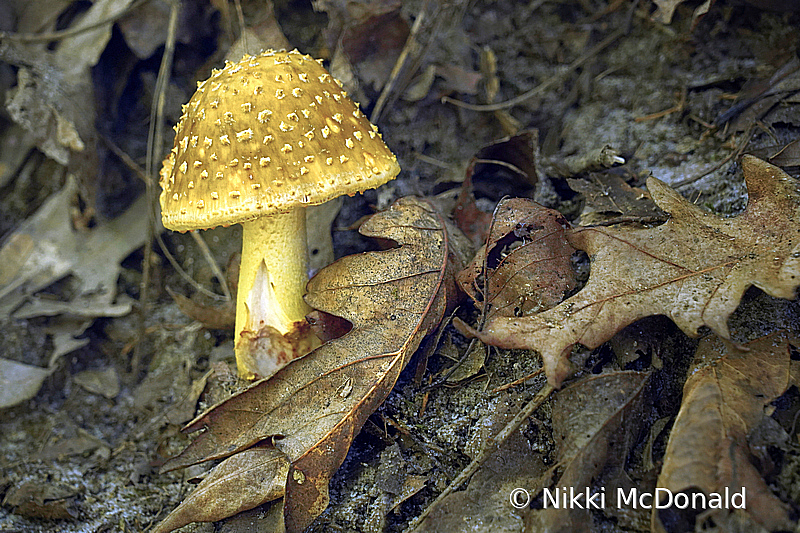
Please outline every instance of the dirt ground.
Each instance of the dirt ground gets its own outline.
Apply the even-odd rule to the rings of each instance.
[[[626,162],[615,170],[637,187],[651,174],[671,185],[695,204],[727,216],[743,210],[748,197],[735,154],[774,155],[799,137],[800,109],[791,98],[760,109],[756,103],[731,116],[725,114],[748,98],[758,103],[778,70],[797,60],[800,18],[791,5],[717,0],[703,18],[692,19],[699,2],[680,3],[669,25],[652,20],[656,7],[648,0],[500,0],[465,2],[403,2],[395,18],[380,20],[365,36],[392,44],[382,57],[365,55],[334,75],[350,72],[356,85],[345,85],[370,115],[411,26],[424,11],[415,75],[387,103],[376,123],[403,168],[398,178],[379,190],[345,200],[333,226],[335,257],[378,248],[351,228],[359,219],[405,195],[437,196],[443,205],[452,205],[471,159],[489,144],[509,135],[511,127],[538,131],[537,183],[497,165],[478,164],[472,178],[479,207],[490,212],[502,196],[529,196],[575,220],[583,205],[559,172],[571,160],[610,145]],[[191,394],[207,381],[218,396],[226,381],[210,371],[232,363],[232,330],[207,328],[183,314],[165,289],[191,296],[197,290],[174,270],[156,244],[151,262],[149,302],[141,338],[139,301],[144,249],[135,243],[120,253],[115,303],[131,302],[131,311],[77,319],[78,314],[0,315],[2,358],[50,369],[37,394],[0,412],[0,532],[147,532],[185,497],[205,466],[159,475],[157,466],[190,442],[178,429],[214,399]],[[535,353],[492,349],[471,376],[422,392],[414,379],[420,354],[415,356],[382,407],[369,418],[331,484],[331,503],[310,531],[404,531],[471,459],[489,437],[541,388],[544,376],[493,395],[490,390],[533,372],[541,364]],[[2,169],[18,169],[0,183],[0,239],[6,240],[67,183],[67,166],[90,196],[73,210],[73,219],[97,228],[125,212],[146,189],[133,170],[102,140],[93,166],[58,163],[33,141],[23,163],[13,162],[15,121],[7,111],[0,116],[3,133]],[[511,488],[532,485],[556,459],[549,402],[475,476],[471,484],[437,509],[424,531],[536,531],[535,520],[507,504]],[[144,168],[150,108],[163,46],[141,59],[130,52],[132,33],[161,31],[150,15],[115,29],[92,71],[98,139],[109,139]],[[656,316],[635,323],[624,335],[646,346],[627,368],[655,373],[632,438],[631,462],[643,461],[645,440],[656,462],[663,456],[669,426],[679,407],[683,383],[697,340],[688,338],[668,319]],[[220,64],[238,29],[233,2],[226,19],[216,2],[186,2],[179,23],[172,81],[166,92],[164,126],[177,120],[197,81]],[[312,55],[330,58],[337,39],[328,31],[343,15],[345,2],[319,2],[317,13],[308,1],[275,0],[275,15],[290,45]],[[800,331],[799,301],[772,298],[753,287],[729,323],[737,341],[744,342],[780,328]],[[767,484],[796,516],[800,516],[797,439],[794,433],[774,457]],[[187,235],[163,233],[165,244],[193,279],[219,293],[220,287],[196,242]],[[420,350],[429,352],[426,384],[452,365],[469,342],[448,326],[435,347],[424,341]],[[473,111],[442,100],[443,96],[475,104],[486,103],[491,70],[481,71],[480,57],[493,52],[499,88],[491,101],[504,102],[551,80],[544,90],[499,112]],[[649,513],[592,513],[590,531],[650,531]],[[268,531],[268,505],[222,523],[190,525],[181,531]],[[23,47],[2,39],[2,89],[9,103],[21,67],[31,68]],[[212,255],[223,270],[239,247],[241,231],[235,227],[203,232]],[[584,377],[614,364],[622,342],[572,354]],[[78,292],[74,273],[43,288],[40,297],[69,302]],[[798,401],[796,388],[777,409],[790,429]],[[793,147],[782,161],[787,172],[797,177],[800,161]],[[256,26],[263,7],[244,2],[244,20]],[[88,2],[61,2],[63,11],[83,12]],[[465,303],[458,316],[474,321],[475,311]],[[54,358],[53,354],[77,338],[78,347]],[[99,177],[79,178],[84,168],[95,168]],[[169,7],[154,0],[164,21]],[[164,147],[172,144],[172,130],[165,130]],[[74,19],[62,16],[62,30]],[[10,22],[3,30],[20,31]]]

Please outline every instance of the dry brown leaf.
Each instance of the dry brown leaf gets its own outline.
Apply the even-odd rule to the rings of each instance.
[[[52,374],[56,367],[44,368],[0,357],[0,409],[16,405],[34,397],[40,389],[45,379]]]
[[[794,55],[766,79],[758,79],[748,82],[738,95],[735,103],[714,121],[720,125],[727,123],[726,130],[732,133],[746,131],[755,126],[763,123],[770,127],[776,122],[781,122],[796,125],[797,110],[792,101],[797,95],[800,90],[800,59]]]
[[[328,481],[345,457],[352,441],[366,419],[382,402],[393,386],[399,374],[423,338],[437,326],[455,293],[454,273],[462,264],[452,246],[445,220],[426,202],[409,197],[397,201],[389,210],[374,216],[360,228],[363,235],[392,239],[398,244],[397,248],[345,257],[324,269],[309,282],[307,300],[312,307],[341,316],[353,324],[351,331],[288,365],[271,378],[257,383],[246,391],[222,403],[199,417],[185,429],[189,431],[205,429],[186,450],[163,466],[168,470],[238,453],[261,441],[272,439],[276,447],[292,461],[286,489],[285,514],[287,531],[302,531],[326,508],[328,501]]]
[[[521,406],[507,396],[495,396],[470,431],[464,451],[472,460],[478,457],[488,448],[495,450],[470,479],[464,490],[454,491],[437,503],[432,511],[414,531],[427,532],[467,533],[471,532],[516,533],[523,531],[537,531],[525,527],[527,517],[523,518],[527,510],[516,510],[509,507],[509,495],[520,487],[533,487],[548,468],[545,464],[545,454],[533,453],[525,425],[511,434],[508,439],[499,443],[494,439],[514,417]]]
[[[64,484],[35,479],[30,479],[17,486],[11,488],[6,494],[2,502],[3,506],[8,506],[14,508],[14,513],[30,517],[49,520],[67,520],[76,518],[78,513],[75,504],[75,498],[77,490]]]
[[[649,375],[645,373],[625,371],[592,376],[575,382],[558,393],[555,397],[553,409],[553,436],[558,448],[558,463],[551,470],[551,474],[557,471],[562,473],[557,482],[548,483],[551,495],[560,495],[557,489],[569,491],[571,487],[576,493],[589,490],[594,486],[605,487],[609,503],[612,499],[609,477],[624,466],[631,440],[628,434],[638,431],[639,410]],[[533,521],[535,525],[531,531],[572,532],[590,531],[592,521],[589,509],[568,507],[555,508],[551,506],[534,513]]]
[[[13,233],[6,237],[0,251],[0,317],[28,318],[38,316],[66,315],[83,318],[126,315],[132,309],[132,301],[124,295],[117,296],[117,283],[121,261],[146,240],[146,217],[140,216],[146,205],[146,199],[140,198],[124,213],[113,220],[84,231],[73,228],[70,208],[77,202],[78,183],[69,176],[63,189],[54,195],[30,218]],[[48,297],[38,298],[35,293],[68,275],[72,275],[76,280],[74,295],[69,301],[54,300]]]
[[[713,493],[739,493],[746,488],[746,513],[769,531],[795,529],[788,515],[789,508],[772,493],[756,467],[746,438],[765,415],[765,407],[784,393],[789,386],[790,354],[789,342],[793,339],[785,332],[779,332],[747,343],[747,351],[735,348],[713,335],[702,340],[695,357],[695,368],[684,385],[682,405],[671,432],[657,486],[668,489],[674,493],[704,491],[708,497]],[[654,531],[666,531],[661,522],[670,523],[676,520],[676,515],[699,511],[699,505],[692,505],[685,511],[671,509],[653,510]],[[715,509],[711,517],[723,530],[731,509]]]
[[[475,248],[482,246],[486,241],[491,224],[492,214],[483,211],[478,208],[473,191],[471,172],[468,172],[466,177],[462,183],[452,214],[453,219],[458,228],[469,238]]]
[[[193,522],[208,522],[220,520],[281,497],[283,493],[289,462],[283,453],[271,446],[254,446],[226,459],[214,468],[181,504],[153,529],[151,533],[166,533]]]
[[[476,176],[480,174],[484,166],[494,170],[501,169],[511,172],[517,188],[524,186],[533,187],[537,184],[541,173],[539,169],[540,159],[538,130],[529,129],[491,143],[481,148],[470,163],[471,167],[467,172],[472,176],[476,189],[480,188],[480,183]],[[489,183],[490,187],[497,184]]]
[[[587,179],[566,179],[570,188],[584,196],[585,204],[580,216],[580,225],[585,226],[608,221],[621,217],[628,219],[638,218],[649,221],[655,219],[665,220],[666,216],[654,203],[647,192],[639,188],[629,186],[620,176],[606,173],[591,173]]]
[[[481,248],[471,263],[457,277],[459,285],[479,306],[483,299],[483,269],[486,262],[488,283],[486,290],[491,307],[488,312],[489,317],[498,314],[505,317],[526,316],[552,307],[563,299],[565,293],[575,287],[576,281],[570,258],[575,251],[565,238],[569,223],[559,212],[544,207],[528,199],[517,198],[502,201],[495,211],[487,246]]]
[[[341,44],[350,63],[357,68],[365,85],[370,85],[376,90],[382,89],[387,79],[389,79],[394,65],[408,37],[410,30],[409,24],[398,9],[374,15],[360,23],[346,27],[341,38]],[[376,34],[381,37],[376,40]]]
[[[77,16],[72,29],[85,28],[64,38],[55,40],[46,48],[37,43],[4,45],[0,52],[3,60],[17,67],[17,85],[6,95],[5,106],[10,118],[30,133],[40,150],[59,164],[70,167],[70,171],[80,179],[90,210],[95,207],[96,184],[90,178],[98,174],[96,117],[91,70],[97,64],[111,37],[114,16],[120,14],[131,4],[132,0],[101,0],[92,3],[85,12]],[[50,6],[43,8],[43,2],[26,2],[25,16],[36,25],[53,23],[61,17],[44,21],[39,18],[42,14],[52,14]]]
[[[778,168],[751,156],[745,156],[742,162],[749,198],[745,212],[727,219],[704,211],[655,178],[648,179],[648,188],[657,205],[672,216],[668,222],[655,228],[605,227],[578,228],[568,235],[569,242],[577,248],[587,251],[592,261],[589,281],[583,289],[554,308],[534,316],[515,318],[496,316],[488,322],[483,332],[470,331],[489,344],[509,348],[536,349],[541,353],[549,382],[557,387],[570,372],[568,356],[572,347],[578,343],[593,349],[608,340],[620,329],[642,317],[659,314],[667,315],[688,335],[696,336],[699,327],[706,326],[722,338],[730,338],[727,320],[748,288],[754,285],[774,297],[792,299],[800,280],[800,188],[797,181]]]

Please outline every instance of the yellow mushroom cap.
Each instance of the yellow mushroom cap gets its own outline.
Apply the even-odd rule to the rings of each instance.
[[[269,50],[256,56],[246,56],[237,63],[230,63],[199,84],[176,127],[175,143],[160,172],[162,220],[166,228],[179,231],[233,224],[300,206],[319,204],[343,194],[351,195],[381,185],[394,178],[400,170],[395,157],[384,143],[376,129],[318,61],[297,51],[283,52]]]

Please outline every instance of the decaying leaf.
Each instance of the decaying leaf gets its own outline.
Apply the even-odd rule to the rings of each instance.
[[[229,329],[233,328],[235,321],[235,301],[233,299],[216,304],[205,305],[197,302],[172,290],[169,286],[165,289],[173,299],[181,311],[189,317],[202,323],[204,327],[212,329]]]
[[[630,186],[619,176],[606,173],[591,173],[587,179],[567,179],[570,188],[584,196],[585,204],[580,217],[580,225],[585,226],[607,221],[620,217],[650,221],[659,217],[663,222],[667,217],[653,202],[649,194],[644,190]]]
[[[49,198],[35,214],[4,240],[0,253],[0,317],[28,318],[42,316],[54,317],[45,332],[53,337],[53,346],[48,370],[3,360],[0,366],[0,384],[5,384],[4,394],[0,394],[0,405],[9,406],[28,399],[37,392],[44,378],[51,373],[55,359],[87,344],[89,339],[77,339],[97,316],[125,316],[132,308],[132,300],[126,296],[117,296],[117,282],[121,261],[134,250],[143,244],[146,237],[146,217],[141,216],[146,201],[143,197],[116,219],[85,231],[73,228],[71,215],[78,189],[75,180],[69,177],[63,189]],[[41,298],[36,293],[68,275],[73,276],[70,300],[55,299],[50,295]]]
[[[268,379],[264,380],[206,412],[185,428],[189,431],[205,429],[186,450],[163,466],[168,470],[234,454],[271,439],[275,447],[287,456],[291,463],[287,481],[284,511],[287,531],[303,531],[328,505],[328,481],[345,457],[352,441],[366,419],[382,402],[423,337],[437,326],[454,294],[454,272],[463,264],[452,247],[450,233],[443,218],[423,201],[406,198],[397,201],[389,210],[374,216],[361,227],[361,234],[395,240],[397,248],[345,257],[324,269],[309,282],[307,300],[312,307],[341,316],[354,325],[351,331],[293,362]]]
[[[4,46],[0,53],[3,60],[17,66],[17,84],[7,95],[5,105],[11,119],[29,131],[40,149],[48,156],[62,165],[68,165],[81,182],[88,195],[87,202],[94,209],[96,184],[90,178],[98,174],[95,115],[91,69],[96,65],[111,36],[114,16],[122,13],[133,0],[101,0],[92,3],[86,11],[80,15],[75,27],[86,29],[52,42],[52,50],[36,44]],[[46,30],[48,26],[43,27],[42,11],[50,11],[52,7],[42,8],[39,2],[26,2],[25,15],[36,31]],[[52,17],[44,24],[55,24],[57,17]],[[67,6],[56,4],[62,10]]]
[[[554,440],[558,447],[558,462],[546,478],[545,487],[550,489],[550,494],[560,496],[562,491],[572,489],[577,492],[590,490],[592,486],[603,486],[609,495],[614,492],[611,477],[624,466],[630,444],[630,434],[638,429],[637,419],[648,374],[637,372],[626,371],[603,374],[577,381],[559,392],[555,398],[553,410]],[[591,519],[589,510],[581,507],[561,506],[555,507],[551,505],[535,513],[533,531],[568,532],[590,531]],[[552,482],[548,479],[556,471],[561,472],[560,479]]]
[[[491,224],[492,217],[490,213],[485,212],[479,209],[473,192],[471,170],[467,171],[467,175],[460,188],[453,211],[453,219],[457,226],[471,241],[476,249],[485,244]],[[470,166],[471,169],[475,166]]]
[[[724,498],[727,503],[745,503],[745,512],[757,523],[769,531],[794,529],[793,522],[789,517],[789,508],[772,493],[756,467],[759,462],[748,447],[747,437],[765,415],[765,408],[786,391],[790,384],[790,334],[779,332],[747,343],[747,351],[736,348],[712,335],[702,340],[695,356],[694,368],[684,386],[682,405],[671,432],[657,485],[675,493],[686,492],[690,497],[701,490],[707,498],[705,506],[699,499],[683,512],[674,508],[653,511],[654,531],[665,531],[663,523],[676,522],[676,514],[695,513],[705,507],[710,509],[715,523],[724,528],[734,510],[730,508],[719,508],[725,503],[720,497],[716,504],[712,503],[713,494],[725,495],[744,492],[745,500],[741,502]],[[693,528],[694,517],[690,515],[689,527]]]
[[[415,531],[464,533],[476,531],[490,531],[494,533],[517,533],[526,530],[523,516],[527,510],[518,510],[509,506],[509,496],[518,487],[532,487],[548,469],[543,460],[544,454],[532,453],[531,444],[523,429],[516,430],[501,445],[493,439],[513,418],[520,406],[505,395],[494,397],[470,433],[464,452],[472,459],[477,458],[486,447],[497,450],[472,477],[464,490],[453,492],[440,501]],[[491,526],[481,528],[481,523]]]
[[[653,15],[653,19],[660,23],[667,24],[671,22],[674,12],[678,5],[684,2],[686,0],[652,0],[657,5],[658,9]],[[693,22],[695,22],[701,17],[707,13],[714,1],[715,0],[706,0],[696,8],[693,14]]]
[[[81,455],[99,451],[98,453],[107,457],[111,454],[111,446],[106,442],[94,436],[90,433],[70,423],[65,430],[66,435],[53,438],[51,443],[49,443],[40,450],[30,456],[31,461],[41,461],[52,462],[68,456]]]
[[[130,312],[132,303],[129,299],[117,298],[116,289],[120,262],[134,250],[143,244],[146,237],[146,217],[142,216],[146,199],[142,198],[116,219],[86,231],[73,229],[71,211],[76,201],[77,183],[70,177],[62,190],[54,195],[27,221],[16,231],[6,238],[0,251],[0,316],[23,318],[66,314],[73,317],[90,318],[102,316],[121,316]],[[35,293],[69,274],[76,278],[75,295],[70,301],[37,298]]]
[[[372,85],[375,90],[380,90],[390,76],[393,67],[408,37],[410,29],[408,24],[398,9],[386,12],[373,14],[359,23],[346,26],[341,37],[341,44],[349,62],[358,67],[365,84]],[[381,39],[375,39],[375,35],[380,35]]]
[[[55,482],[41,482],[37,480],[29,480],[13,488],[7,492],[2,502],[4,506],[13,507],[15,513],[31,517],[52,520],[65,520],[72,519],[77,516],[73,498],[76,494],[76,489]]]
[[[486,263],[487,290],[490,307],[488,316],[498,315],[506,317],[526,316],[552,307],[563,299],[565,293],[575,287],[576,282],[570,259],[575,249],[567,242],[565,237],[569,224],[559,212],[545,208],[528,199],[518,198],[501,201],[496,210],[487,245],[480,249],[471,263],[457,277],[460,286],[478,305],[484,300],[483,270]]]
[[[109,399],[116,397],[120,391],[119,377],[115,369],[111,366],[100,369],[92,369],[81,372],[73,376],[73,381],[89,392],[101,395]]]
[[[603,227],[578,228],[566,236],[572,245],[587,252],[592,261],[589,281],[583,289],[554,308],[531,317],[493,317],[482,332],[472,332],[487,343],[508,348],[536,349],[541,353],[549,382],[557,386],[569,373],[568,353],[576,342],[593,349],[607,340],[623,327],[642,317],[657,314],[668,315],[686,334],[695,336],[700,326],[706,326],[722,338],[730,338],[727,321],[747,288],[754,285],[774,297],[792,299],[800,280],[800,188],[797,181],[778,168],[751,156],[745,156],[742,162],[749,198],[745,212],[731,218],[723,218],[704,211],[655,178],[648,179],[648,188],[657,205],[672,216],[668,222],[655,228]]]
[[[726,131],[733,132],[745,131],[757,124],[765,124],[771,128],[775,122],[782,122],[796,125],[797,108],[797,95],[800,90],[800,59],[796,56],[792,56],[789,60],[775,70],[768,78],[751,80],[740,92],[732,106],[715,119],[715,123],[719,125],[726,124]]]
[[[524,185],[533,187],[538,183],[541,172],[538,167],[540,163],[539,143],[538,130],[529,129],[491,143],[481,148],[471,162],[471,167],[469,171],[473,177],[477,189],[479,181],[474,177],[481,172],[485,164],[493,169],[510,171],[517,183],[517,187]]]
[[[165,533],[193,522],[207,522],[216,521],[231,516],[282,496],[289,464],[285,455],[272,446],[254,446],[226,459],[214,468],[181,504],[153,529],[153,533]]]

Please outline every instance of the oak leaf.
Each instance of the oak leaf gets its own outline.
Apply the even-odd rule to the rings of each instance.
[[[575,251],[564,238],[570,225],[558,211],[550,210],[526,198],[512,198],[500,202],[496,208],[487,244],[480,249],[470,264],[458,275],[457,280],[462,289],[476,302],[484,301],[483,271],[486,266],[485,289],[490,307],[488,315],[498,314],[509,317],[529,315],[535,312],[551,308],[563,299],[565,293],[575,287],[576,281],[570,258]]]
[[[470,331],[486,343],[507,348],[536,349],[541,353],[549,382],[557,387],[569,373],[568,354],[576,343],[593,349],[608,340],[620,329],[642,317],[660,314],[668,316],[688,335],[696,336],[700,326],[706,326],[722,338],[730,338],[727,320],[748,288],[754,285],[773,297],[792,299],[800,280],[800,187],[797,181],[778,168],[751,156],[745,156],[742,162],[749,198],[746,209],[739,216],[724,218],[704,211],[655,178],[648,179],[648,188],[656,204],[672,217],[664,224],[653,228],[607,227],[577,228],[566,236],[572,245],[587,252],[591,260],[591,276],[583,289],[554,308],[530,317],[493,317],[482,332]]]
[[[446,220],[426,202],[411,198],[399,199],[388,211],[374,216],[360,227],[363,235],[390,239],[398,244],[396,248],[344,257],[321,271],[309,282],[306,300],[312,307],[348,320],[353,326],[352,330],[291,363],[270,378],[257,383],[247,390],[215,406],[188,425],[186,431],[205,430],[182,453],[165,464],[164,471],[236,454],[261,442],[271,443],[291,462],[285,488],[284,514],[287,531],[303,531],[328,505],[328,482],[345,457],[352,441],[367,418],[383,401],[424,336],[437,327],[455,294],[454,273],[464,265],[452,243]]]
[[[684,386],[682,405],[670,434],[663,465],[657,485],[675,492],[688,492],[691,499],[698,490],[711,498],[713,494],[740,493],[745,489],[745,511],[751,519],[770,531],[794,529],[788,507],[771,492],[755,465],[765,463],[754,458],[747,443],[748,436],[766,415],[765,408],[788,389],[790,382],[790,336],[783,331],[749,342],[744,351],[724,342],[714,335],[702,340],[695,356],[694,368]],[[674,508],[658,510],[653,508],[653,531],[664,531],[663,523],[674,523],[681,511]],[[716,508],[710,518],[724,530],[729,510]],[[694,514],[704,506],[699,502],[689,508]]]

